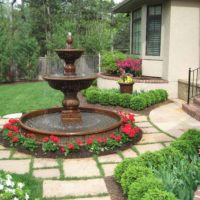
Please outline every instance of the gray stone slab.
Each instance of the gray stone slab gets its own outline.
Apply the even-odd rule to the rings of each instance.
[[[149,127],[143,128],[141,127],[137,124],[141,129],[143,132],[143,133],[148,134],[154,133],[158,133],[161,132],[157,129],[153,127]]]
[[[33,171],[33,176],[37,177],[38,178],[60,178],[60,174],[59,169],[38,169]]]
[[[1,145],[0,146],[0,150],[4,150],[7,149],[7,148]]]
[[[91,158],[85,158],[83,159],[68,159],[64,160],[63,165],[64,173],[66,177],[85,177],[100,176],[100,173],[95,161]]]
[[[125,158],[132,158],[137,157],[137,153],[135,152],[131,149],[126,149],[128,150],[124,150],[122,153]]]
[[[0,170],[3,170],[7,172],[20,174],[24,174],[29,172],[30,160],[26,160],[28,159],[24,160],[0,160]]]
[[[115,167],[116,169],[117,164],[103,164],[102,166],[106,177],[107,176],[113,176],[114,172]]]
[[[86,197],[82,198],[68,199],[65,200],[111,200],[110,196],[103,196],[101,197],[90,197],[90,198],[88,197],[84,198]]]
[[[152,127],[152,124],[148,122],[136,122],[136,125],[142,128],[143,126],[143,128],[146,127]]]
[[[163,133],[153,133],[151,134],[143,134],[143,135],[142,139],[137,143],[140,144],[149,143],[153,143],[168,142],[173,141],[173,138],[170,137]]]
[[[147,118],[147,116],[135,116],[135,120],[136,122],[143,121],[148,121]]]
[[[11,114],[5,115],[2,117],[5,119],[17,119],[21,117],[22,115],[22,113],[15,113]]]
[[[135,145],[135,148],[138,150],[140,154],[144,153],[148,151],[152,151],[151,152],[159,150],[165,147],[163,145],[158,143],[159,144],[153,144],[139,145]]]
[[[109,154],[111,155],[99,156],[98,158],[99,162],[103,163],[104,162],[121,162],[122,160],[122,158],[117,154]]]
[[[0,153],[0,159],[2,159],[9,158],[10,154],[10,151],[8,150],[1,150]]]
[[[94,195],[98,195],[104,193],[108,193],[105,183],[103,179],[91,179],[87,180],[66,181],[54,180],[44,180],[43,183],[43,197],[46,198],[54,198],[70,196],[81,196]]]
[[[12,157],[13,159],[17,158],[18,159],[31,158],[31,155],[26,154],[18,152],[17,153],[16,151]]]
[[[56,159],[41,158],[35,158],[34,161],[33,168],[39,168],[54,167],[58,167],[58,163],[57,163]]]
[[[187,114],[182,110],[182,104],[178,101],[174,102],[176,103],[172,103],[165,105],[161,106],[151,111],[149,116],[152,122],[162,130],[166,132],[175,137],[180,137],[183,133],[189,129],[200,129],[200,121],[198,121]]]

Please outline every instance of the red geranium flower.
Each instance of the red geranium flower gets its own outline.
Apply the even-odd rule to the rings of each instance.
[[[121,136],[116,136],[115,140],[119,142],[121,141]]]
[[[13,137],[12,140],[13,144],[14,143],[19,141],[19,138],[15,137]]]
[[[61,147],[60,150],[61,152],[65,152],[65,148],[63,147]]]
[[[19,120],[17,119],[11,119],[10,118],[9,123],[12,125],[19,122]]]
[[[58,143],[59,140],[58,137],[51,135],[50,138],[50,140],[54,142],[54,143]]]
[[[89,146],[90,145],[93,143],[93,140],[89,138],[89,139],[86,140],[86,142]]]
[[[28,138],[33,137],[35,137],[35,134],[31,133],[27,133],[27,135],[26,135]]]
[[[78,145],[82,145],[82,142],[80,138],[76,139],[75,141]]]
[[[133,129],[131,129],[129,133],[129,137],[131,138],[134,137],[135,133],[135,130]]]
[[[12,132],[8,132],[8,137],[12,137],[13,135],[13,133]]]
[[[135,132],[137,133],[141,130],[139,129],[141,128],[137,127],[133,129],[135,130]]]
[[[10,129],[11,125],[8,123],[6,124],[4,124],[4,128],[9,129]]]
[[[128,118],[126,116],[122,118],[123,123],[127,122],[128,120]]]
[[[110,134],[110,136],[108,136],[112,139],[115,139],[116,135],[114,134]]]
[[[49,141],[49,137],[44,137],[43,140],[45,141]]]
[[[135,121],[134,114],[129,114],[129,120],[131,121]]]
[[[74,149],[75,147],[75,145],[73,144],[69,144],[68,147],[70,149]]]

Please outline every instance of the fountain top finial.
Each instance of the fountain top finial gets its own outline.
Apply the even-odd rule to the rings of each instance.
[[[72,34],[73,33],[69,32],[68,33],[66,41],[66,48],[68,49],[72,49],[72,45],[73,41]]]

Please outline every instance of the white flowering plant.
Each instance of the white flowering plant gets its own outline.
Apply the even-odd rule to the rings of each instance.
[[[28,191],[24,189],[24,185],[23,183],[14,181],[11,175],[9,174],[5,174],[7,175],[1,175],[0,178],[0,199],[7,200],[29,200],[29,191]]]

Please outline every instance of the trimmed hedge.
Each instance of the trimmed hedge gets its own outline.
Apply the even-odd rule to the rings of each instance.
[[[192,200],[193,196],[193,192],[196,190],[196,186],[200,183],[200,159],[197,155],[197,151],[200,147],[200,131],[194,130],[189,130],[180,137],[169,146],[159,151],[153,152],[147,152],[143,154],[136,158],[126,159],[118,165],[115,169],[114,177],[117,182],[120,183],[125,194],[129,193],[128,194],[128,200],[141,199],[153,199],[148,197],[150,196],[159,193],[158,200],[161,199],[173,200],[177,198],[180,199],[185,199]],[[164,189],[160,189],[159,187],[154,186],[154,188],[142,182],[138,183],[143,176],[142,174],[140,179],[137,175],[141,174],[142,170],[146,171],[146,168],[151,171],[148,175],[155,178],[159,178],[164,186]],[[149,191],[152,189],[156,189],[155,191]]]
[[[168,192],[161,190],[157,188],[153,188],[155,189],[149,189],[145,194],[141,200],[177,200],[177,199],[173,193]]]
[[[152,90],[146,92],[129,94],[122,94],[115,90],[101,90],[92,86],[87,89],[82,91],[82,93],[86,98],[87,102],[91,103],[93,104],[98,103],[102,105],[121,106],[121,107],[130,108],[133,110],[142,110],[154,104],[162,102],[168,99],[168,95],[167,91],[162,89]]]

